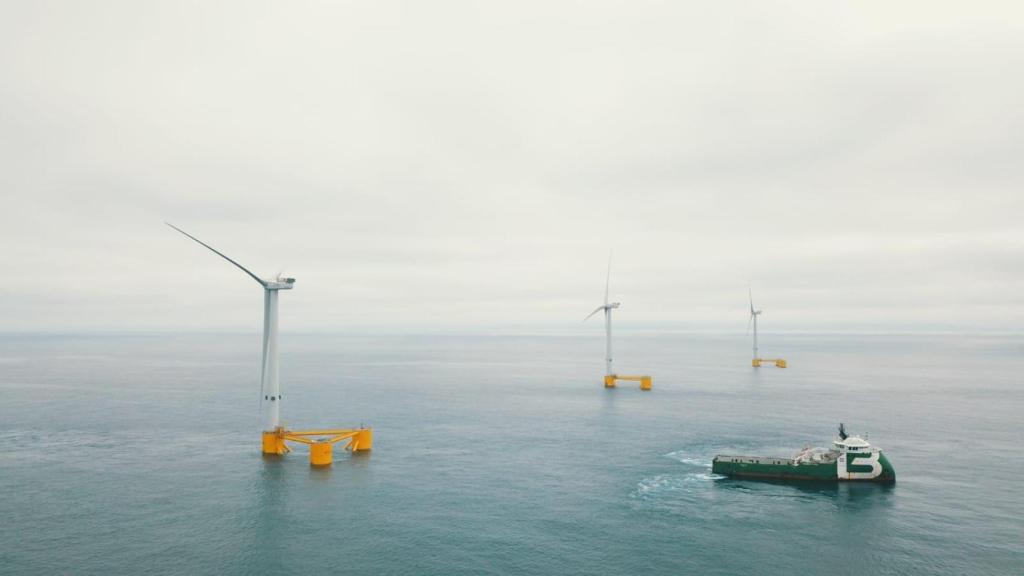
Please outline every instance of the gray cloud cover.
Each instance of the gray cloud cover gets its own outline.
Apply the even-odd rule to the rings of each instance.
[[[0,287],[3,330],[249,328],[257,324],[261,296],[254,282],[161,224],[170,220],[266,276],[282,270],[298,278],[297,289],[283,298],[282,321],[295,328],[576,324],[601,299],[606,255],[614,247],[613,293],[624,303],[620,322],[743,329],[748,281],[753,284],[766,327],[967,327],[1018,331],[1024,316],[1023,166],[1024,16],[1019,3],[865,2],[4,2],[0,28],[0,242],[9,277]]]

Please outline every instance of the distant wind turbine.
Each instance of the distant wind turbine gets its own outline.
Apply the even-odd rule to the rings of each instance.
[[[750,315],[748,321],[747,331],[750,332],[751,324],[753,327],[753,359],[756,360],[759,358],[757,334],[757,317],[763,312],[760,310],[755,310],[752,300],[752,290],[748,288],[748,292],[750,305]]]
[[[783,368],[787,368],[788,364],[786,360],[782,358],[776,358],[772,359],[760,358],[758,344],[758,316],[762,314],[762,310],[755,309],[752,299],[752,291],[748,288],[750,311],[747,330],[749,334],[751,326],[753,327],[752,362],[753,367],[761,367],[764,362],[773,363],[776,367]]]
[[[606,289],[604,299],[604,304],[598,307],[583,320],[586,321],[600,311],[604,311],[606,336],[606,377],[615,375],[612,368],[613,361],[612,358],[611,327],[612,315],[612,310],[620,307],[620,302],[609,302],[610,271],[611,259],[611,255],[609,255],[608,267],[606,278]]]

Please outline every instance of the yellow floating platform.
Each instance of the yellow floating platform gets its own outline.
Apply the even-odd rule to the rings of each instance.
[[[605,388],[615,388],[617,380],[626,381],[633,381],[640,382],[640,389],[648,391],[652,389],[652,377],[645,375],[641,376],[619,375],[606,375],[604,379]]]
[[[372,449],[373,439],[372,428],[346,429],[330,429],[299,431],[291,431],[279,428],[271,432],[264,432],[262,436],[262,453],[266,455],[282,455],[291,451],[285,441],[292,441],[310,445],[310,464],[314,466],[321,466],[330,465],[333,460],[333,445],[339,441],[348,440],[344,448],[356,452],[368,451]],[[311,437],[320,437],[315,439]]]
[[[762,363],[774,364],[777,368],[787,368],[787,361],[784,359],[768,359],[754,358],[752,361],[752,367],[761,367]]]

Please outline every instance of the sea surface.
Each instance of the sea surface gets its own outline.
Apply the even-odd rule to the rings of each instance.
[[[789,369],[751,368],[745,336],[619,330],[615,337],[618,372],[653,375],[654,390],[642,393],[634,383],[603,389],[603,333],[593,332],[439,335],[282,335],[283,417],[290,428],[374,426],[374,450],[367,456],[337,452],[331,469],[311,469],[304,445],[281,459],[259,454],[258,334],[0,335],[0,574],[98,574],[467,574],[822,574],[1018,575],[1024,573],[1024,344],[1022,336],[762,335],[762,353],[787,358]],[[804,446],[828,446],[840,421],[883,448],[897,471],[897,485],[802,486],[724,479],[711,474],[711,460],[717,452],[788,456]]]

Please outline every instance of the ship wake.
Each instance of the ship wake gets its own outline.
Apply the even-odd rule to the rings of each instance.
[[[683,465],[690,470],[684,472],[667,474],[660,474],[644,478],[639,481],[631,496],[635,499],[643,501],[652,500],[656,501],[664,497],[671,498],[685,495],[706,489],[710,483],[726,477],[711,472],[712,463],[710,457],[694,454],[681,450],[662,455]]]

